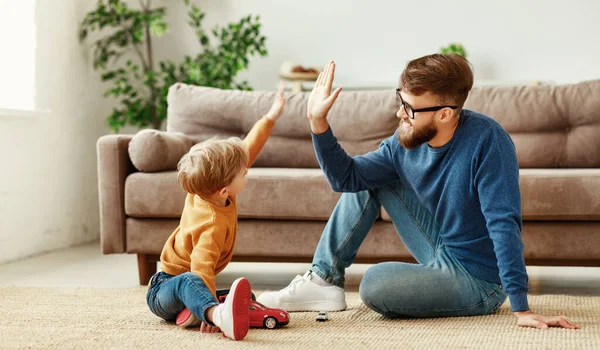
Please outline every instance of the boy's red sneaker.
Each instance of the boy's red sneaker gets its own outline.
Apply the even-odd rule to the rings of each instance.
[[[189,309],[185,308],[184,310],[179,313],[176,319],[176,324],[184,328],[191,327],[197,327],[201,325],[201,320],[194,315],[193,314]]]

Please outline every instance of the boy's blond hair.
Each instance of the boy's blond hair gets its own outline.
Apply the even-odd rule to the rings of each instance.
[[[232,138],[220,140],[216,138],[209,139],[193,146],[189,152],[182,157],[178,164],[178,181],[186,192],[206,197],[209,197],[225,187],[231,184],[236,176],[246,164],[248,160],[248,152],[243,141],[233,136]]]

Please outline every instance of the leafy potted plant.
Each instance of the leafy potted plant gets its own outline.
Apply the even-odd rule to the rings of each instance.
[[[248,16],[224,27],[217,26],[211,31],[214,38],[210,38],[201,26],[205,13],[187,0],[183,0],[188,10],[189,25],[193,28],[202,49],[196,56],[186,56],[178,63],[168,60],[155,63],[152,43],[154,38],[164,35],[169,29],[165,19],[166,7],[153,7],[150,0],[140,0],[140,9],[129,7],[124,0],[98,0],[94,9],[85,14],[79,33],[81,42],[91,38],[90,32],[99,32],[101,38],[92,42],[93,52],[93,68],[102,72],[101,79],[112,84],[103,94],[118,99],[118,104],[106,120],[113,131],[117,132],[125,125],[144,127],[150,126],[159,129],[166,118],[167,106],[166,97],[169,87],[176,82],[227,89],[252,90],[247,81],[236,82],[235,78],[238,72],[248,67],[249,57],[256,55],[265,56],[267,52],[265,44],[266,39],[260,32],[261,26],[259,17]],[[135,59],[121,59],[124,54],[131,51],[135,52]]]
[[[447,46],[440,49],[442,54],[443,53],[445,54],[452,53],[458,54],[465,58],[467,58],[467,54],[465,49],[462,44],[458,43],[452,43]]]

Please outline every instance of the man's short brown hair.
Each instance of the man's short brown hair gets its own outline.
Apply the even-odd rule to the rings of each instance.
[[[400,88],[414,95],[419,96],[429,92],[440,97],[441,103],[452,103],[462,108],[473,85],[473,74],[470,63],[463,57],[457,54],[432,54],[410,61],[400,77]]]
[[[178,166],[178,181],[186,192],[206,197],[213,195],[223,188],[231,184],[236,176],[246,164],[248,160],[248,153],[245,143],[238,138],[231,138],[223,140],[212,138],[193,146],[189,152],[180,159]]]

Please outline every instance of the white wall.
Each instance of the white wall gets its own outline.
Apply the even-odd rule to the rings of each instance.
[[[49,115],[36,117],[0,116],[0,159],[2,166],[0,173],[0,263],[39,253],[99,239],[98,201],[95,142],[99,136],[108,132],[103,120],[111,108],[102,97],[102,89],[97,74],[92,70],[87,51],[78,43],[77,28],[83,15],[95,2],[87,0],[69,1],[54,1],[38,0],[36,8],[37,39],[36,58],[36,108],[52,110]]]
[[[332,58],[337,62],[336,82],[343,86],[394,86],[406,62],[411,59],[438,51],[441,46],[457,40],[465,46],[475,69],[476,79],[510,82],[524,82],[539,80],[561,83],[600,78],[600,48],[598,37],[600,33],[600,0],[572,0],[567,2],[555,0],[502,0],[482,1],[478,0],[430,1],[384,0],[357,1],[343,0],[314,0],[292,1],[268,0],[204,0],[198,2],[207,13],[206,28],[211,28],[214,23],[225,23],[249,14],[260,14],[267,41],[269,57],[252,59],[249,71],[243,74],[255,89],[272,89],[276,84],[278,68],[283,61],[292,61],[305,65],[322,66]],[[192,33],[188,31],[183,11],[178,12],[179,25],[171,33],[171,41],[160,44],[163,51],[173,53],[193,52],[198,48]],[[172,10],[181,6],[178,1],[171,4]]]
[[[334,58],[338,64],[336,82],[343,86],[394,86],[407,60],[439,50],[440,46],[456,41],[463,43],[475,68],[476,79],[520,82],[542,80],[560,83],[600,78],[600,48],[598,44],[600,1],[588,0],[557,1],[531,0],[479,1],[473,0],[439,1],[384,1],[312,0],[296,1],[262,0],[199,0],[199,4],[207,13],[205,29],[237,19],[248,14],[260,14],[269,52],[267,58],[253,58],[249,71],[242,74],[257,89],[272,89],[276,86],[278,69],[283,61],[292,61],[309,66],[320,66]],[[109,132],[104,121],[112,102],[102,97],[103,87],[92,68],[88,51],[77,40],[78,25],[86,11],[94,7],[94,0],[60,1],[37,0],[36,103],[38,108],[51,110],[49,117],[0,117],[0,263],[38,253],[98,239],[99,229],[95,142],[99,136]],[[198,44],[188,25],[182,1],[168,2],[171,31],[166,37],[155,41],[157,60],[168,57],[178,61],[184,53],[192,54],[198,50]]]

